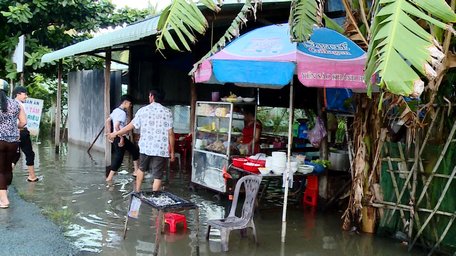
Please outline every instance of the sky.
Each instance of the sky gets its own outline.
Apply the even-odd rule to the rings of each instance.
[[[171,1],[172,0],[111,0],[116,6],[121,7],[127,6],[131,8],[139,9],[143,9],[148,7],[149,3],[154,6],[157,5],[157,10],[161,10],[168,5]]]

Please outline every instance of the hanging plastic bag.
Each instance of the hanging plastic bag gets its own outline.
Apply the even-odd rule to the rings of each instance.
[[[315,125],[308,133],[308,137],[313,147],[318,148],[320,147],[321,142],[323,139],[327,134],[326,129],[322,120],[320,117],[317,117],[316,122],[315,120]]]

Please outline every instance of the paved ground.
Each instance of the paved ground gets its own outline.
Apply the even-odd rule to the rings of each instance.
[[[39,208],[32,203],[24,201],[17,193],[15,188],[12,185],[9,189],[10,208],[5,209],[0,209],[0,255],[22,255],[20,256],[32,255],[36,256],[39,255],[78,255],[78,250],[67,241],[58,226],[44,217],[41,213]]]

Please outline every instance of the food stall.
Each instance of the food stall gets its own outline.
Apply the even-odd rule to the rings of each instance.
[[[192,172],[191,179],[192,183],[229,196],[234,189],[237,180],[244,175],[255,174],[262,174],[266,182],[260,194],[262,198],[273,180],[281,181],[283,173],[286,169],[286,161],[287,138],[276,133],[269,132],[262,135],[260,141],[261,153],[251,155],[238,143],[244,124],[244,117],[241,111],[243,107],[253,107],[257,110],[255,98],[227,97],[219,101],[196,101],[196,107],[192,162]],[[295,175],[295,190],[297,196],[302,196],[305,182],[305,176],[313,171],[314,167],[304,163],[305,155],[301,153],[305,148],[295,148],[300,153],[292,156],[291,168]],[[300,138],[300,144],[308,142],[306,138]],[[319,151],[317,149],[310,147],[310,151]],[[257,116],[257,111],[255,111],[255,121]]]
[[[196,101],[195,127],[194,134],[192,162],[192,172],[191,181],[196,184],[209,188],[218,192],[225,193],[228,191],[225,177],[222,173],[227,171],[231,162],[230,157],[234,154],[238,155],[246,153],[243,148],[236,147],[236,141],[242,134],[241,132],[244,125],[244,117],[240,112],[240,107],[248,105],[255,106],[254,98],[231,97],[222,102]]]

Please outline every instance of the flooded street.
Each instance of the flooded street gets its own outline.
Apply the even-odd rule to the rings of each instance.
[[[121,173],[114,178],[113,184],[106,184],[104,176],[105,169],[103,153],[93,151],[91,157],[87,154],[86,149],[70,144],[62,146],[60,155],[55,155],[53,145],[48,142],[33,145],[36,155],[36,171],[41,180],[36,183],[27,183],[24,155],[14,172],[13,184],[24,199],[37,205],[47,217],[63,228],[65,237],[81,251],[81,255],[151,255],[154,249],[155,235],[155,214],[149,206],[142,204],[138,219],[130,219],[126,240],[123,240],[123,228],[129,201],[129,193],[134,186],[130,168],[121,168]],[[161,241],[159,255],[336,255],[427,255],[424,251],[417,249],[409,253],[406,246],[392,239],[376,237],[372,235],[347,232],[341,230],[340,212],[326,213],[307,211],[290,204],[287,219],[287,236],[285,245],[280,242],[282,209],[278,207],[259,211],[256,215],[255,222],[260,245],[255,246],[250,230],[247,238],[241,239],[239,232],[233,231],[230,237],[229,252],[223,254],[216,229],[212,231],[209,242],[205,238],[207,219],[225,217],[226,202],[217,203],[213,197],[214,193],[199,188],[196,192],[189,190],[189,176],[174,172],[170,176],[170,181],[166,186],[166,190],[195,203],[199,206],[200,217],[199,238],[199,252],[196,246],[194,210],[184,212],[187,218],[188,228],[184,233],[180,227],[177,233],[171,235],[166,228]],[[150,187],[151,179],[146,179],[142,189]]]

